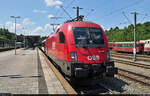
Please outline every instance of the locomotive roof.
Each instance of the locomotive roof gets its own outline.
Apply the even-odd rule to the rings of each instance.
[[[83,26],[96,27],[101,26],[97,24],[92,22],[86,21],[74,21],[72,22],[68,22],[63,25],[69,25],[81,27]]]
[[[101,26],[95,23],[87,21],[71,21],[73,22],[69,22],[65,23],[62,25],[54,32],[49,35],[48,38],[52,37],[57,31],[57,30],[62,29],[71,25],[73,27],[86,27],[84,26],[88,27],[92,27],[103,28]]]

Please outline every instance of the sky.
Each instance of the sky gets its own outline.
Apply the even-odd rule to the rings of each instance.
[[[22,18],[17,18],[17,30],[16,32],[19,36],[19,34],[32,35],[36,35],[47,36],[53,32],[53,26],[49,24],[62,24],[67,20],[71,18],[75,18],[76,16],[76,10],[72,8],[78,6],[84,9],[80,9],[80,15],[84,15],[85,16],[84,20],[87,21],[93,22],[99,24],[104,30],[108,30],[111,28],[115,28],[117,25],[119,28],[123,28],[129,25],[134,23],[134,15],[130,13],[137,12],[137,23],[142,23],[150,21],[150,8],[149,3],[150,5],[150,0],[1,0],[0,7],[0,28],[5,28],[14,33],[15,23],[15,19],[10,17],[11,16],[19,16]],[[57,19],[55,19],[51,17],[55,17]],[[63,8],[60,7],[62,6]]]

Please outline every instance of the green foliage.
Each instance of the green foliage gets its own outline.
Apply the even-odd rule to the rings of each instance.
[[[4,29],[0,28],[0,38],[12,40],[14,38],[14,34],[8,31],[8,29]]]
[[[111,42],[123,42],[130,41],[134,41],[134,26],[132,25],[127,26],[129,27],[124,27],[124,29],[119,29],[119,27],[112,28],[111,27],[109,31],[107,30],[104,32],[106,33],[108,37],[108,41]],[[140,24],[140,23],[136,25],[136,29],[137,35],[136,34],[137,41],[142,40],[150,39],[150,22],[145,22],[144,24]]]

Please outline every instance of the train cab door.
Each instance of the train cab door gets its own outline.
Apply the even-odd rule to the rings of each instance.
[[[67,69],[66,71],[67,67],[67,63],[66,65],[67,57],[67,50],[66,46],[67,48],[66,44],[66,40],[65,36],[63,32],[59,32],[59,45],[60,45],[58,49],[59,51],[59,55],[58,53],[60,60],[61,58],[61,62],[60,65],[61,63],[60,67],[61,65],[61,70],[66,73],[67,73]]]

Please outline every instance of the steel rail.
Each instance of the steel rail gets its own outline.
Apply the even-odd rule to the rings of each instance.
[[[119,71],[126,72],[130,74],[136,75],[137,76],[142,77],[146,79],[150,80],[150,77],[145,75],[140,74],[126,70],[119,68],[118,69]]]
[[[111,56],[115,57],[119,57],[127,59],[133,59],[133,57],[126,55],[128,56],[122,56],[126,54],[111,54]],[[137,60],[139,61],[143,61],[150,62],[150,57],[146,57],[145,59],[145,57],[141,58],[137,56]]]
[[[137,63],[129,61],[122,60],[116,59],[113,58],[114,61],[118,63],[129,65],[138,67],[148,69],[150,69],[150,65],[143,64],[141,63]]]
[[[146,86],[150,86],[150,84],[136,79],[128,76],[126,75],[124,75],[119,73],[116,75],[122,76],[122,77],[130,79],[130,80],[138,82]]]
[[[142,77],[146,79],[150,80],[150,77],[148,76],[147,76],[140,74],[136,73],[126,70],[118,68],[119,71],[117,75],[124,77],[129,79],[140,83],[147,86],[150,86],[150,83],[145,82],[141,80],[139,80],[136,78],[123,74],[121,74],[126,72],[135,76],[139,76],[141,78]]]
[[[121,55],[132,56],[133,56],[133,54],[123,53],[118,53],[111,51],[111,54]],[[137,57],[142,57],[148,59],[150,58],[150,56],[148,55],[141,55],[137,54]]]

